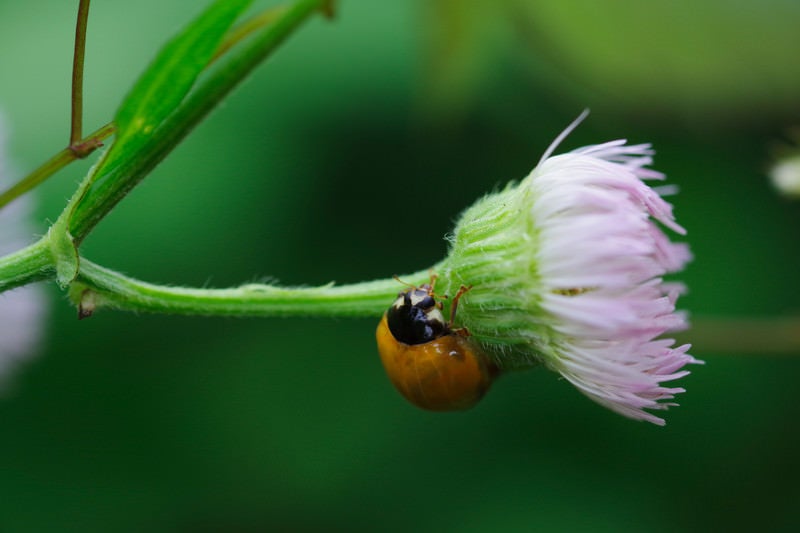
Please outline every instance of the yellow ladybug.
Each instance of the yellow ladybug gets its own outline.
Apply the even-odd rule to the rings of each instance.
[[[470,288],[462,286],[453,300],[450,321],[445,322],[442,312],[442,303],[436,299],[433,289],[436,277],[432,275],[431,283],[401,291],[395,301],[383,316],[378,326],[376,333],[379,354],[389,378],[401,394],[411,403],[421,408],[436,411],[464,410],[471,407],[481,399],[490,386],[497,370],[488,359],[469,339],[469,334],[465,328],[453,329],[453,321],[459,298]]]

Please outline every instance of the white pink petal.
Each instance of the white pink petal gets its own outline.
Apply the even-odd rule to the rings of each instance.
[[[674,347],[674,340],[660,338],[664,333],[687,328],[685,315],[675,309],[676,300],[684,288],[677,283],[663,281],[664,275],[680,271],[691,258],[687,244],[670,242],[661,225],[681,235],[686,231],[674,221],[671,205],[642,180],[663,179],[663,175],[644,167],[652,162],[652,149],[648,144],[628,145],[621,139],[544,159],[524,182],[532,198],[531,217],[537,246],[536,261],[542,288],[541,307],[550,318],[550,326],[554,334],[554,345],[545,362],[593,400],[625,416],[662,425],[665,421],[644,409],[665,409],[675,403],[666,402],[685,389],[661,385],[687,375],[684,365],[699,362],[687,353],[689,345]]]

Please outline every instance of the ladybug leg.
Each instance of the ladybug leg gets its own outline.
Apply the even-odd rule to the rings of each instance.
[[[459,327],[461,328],[451,329],[452,333],[456,334],[463,337],[470,337],[471,335],[467,327]]]
[[[430,281],[428,285],[429,287],[429,294],[433,295],[435,284],[439,276],[431,269],[429,272],[430,277]]]
[[[463,294],[469,291],[472,287],[471,285],[469,286],[461,285],[457,293],[454,297],[452,302],[449,322],[447,327],[452,327],[453,325],[458,303]],[[467,328],[459,328],[465,330]]]
[[[447,299],[447,295],[437,296],[434,292],[435,284],[439,277],[432,269],[429,272],[430,276],[430,280],[428,284],[423,285],[421,288],[425,289],[428,293],[428,294],[436,299],[436,307],[441,310],[443,309],[443,304],[441,300]]]

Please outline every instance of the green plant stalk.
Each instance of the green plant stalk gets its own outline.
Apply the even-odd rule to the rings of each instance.
[[[70,297],[78,305],[81,316],[88,316],[96,309],[105,307],[130,311],[190,315],[273,317],[302,316],[335,317],[378,317],[389,307],[404,286],[393,278],[338,286],[332,283],[317,287],[280,287],[264,284],[249,284],[227,289],[204,289],[160,286],[133,279],[81,258],[80,272],[70,291]],[[430,280],[430,270],[426,270],[401,277],[404,283],[421,284]]]
[[[97,178],[90,191],[78,201],[74,211],[70,205],[61,216],[70,216],[69,230],[77,246],[105,216],[168,154],[172,151],[201,120],[257,66],[289,36],[297,27],[325,4],[326,0],[301,0],[281,12],[269,27],[260,34],[243,43],[241,50],[229,52],[229,56],[209,74],[187,98],[185,102],[163,124],[135,158],[109,170],[109,174]]]
[[[800,316],[796,315],[767,317],[763,316],[737,317],[701,316],[691,318],[691,329],[685,332],[679,332],[674,335],[678,343],[692,343],[692,354],[701,354],[704,360],[708,354],[723,355],[796,356],[800,356]]]
[[[35,282],[53,278],[55,274],[54,263],[48,237],[45,237],[35,243],[18,251],[0,258],[0,293],[18,287]]]

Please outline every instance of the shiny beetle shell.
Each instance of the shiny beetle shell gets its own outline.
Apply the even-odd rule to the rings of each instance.
[[[459,297],[467,290],[464,286],[454,298],[450,322],[445,322],[441,310],[443,305],[434,297],[432,285],[427,284],[420,287],[412,287],[401,292],[397,299],[381,319],[376,332],[378,350],[385,369],[392,383],[407,400],[420,408],[436,411],[464,410],[471,407],[481,399],[491,385],[494,369],[484,354],[471,342],[465,329],[452,329],[452,320]]]

